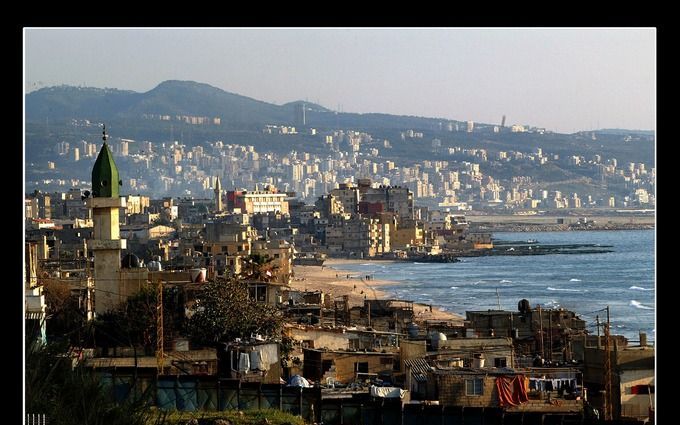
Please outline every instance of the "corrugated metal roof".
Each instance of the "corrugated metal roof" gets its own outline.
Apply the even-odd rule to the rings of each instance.
[[[433,369],[428,362],[423,358],[414,358],[416,359],[405,360],[404,362],[405,366],[411,368],[411,375],[416,382],[427,382],[427,372]]]

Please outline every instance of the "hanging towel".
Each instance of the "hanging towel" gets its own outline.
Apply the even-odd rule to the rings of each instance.
[[[243,373],[247,373],[250,367],[250,356],[246,353],[240,353],[239,360],[239,372]]]
[[[252,370],[264,370],[263,366],[262,355],[260,351],[256,350],[250,352],[250,366]]]
[[[501,407],[516,406],[529,400],[525,388],[525,379],[524,375],[517,375],[513,377],[502,376],[496,377],[496,385],[499,396],[499,402]]]

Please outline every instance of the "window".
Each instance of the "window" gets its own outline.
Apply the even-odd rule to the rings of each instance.
[[[494,358],[494,367],[498,368],[502,368],[507,367],[507,359],[504,357],[498,357]]]
[[[636,385],[629,388],[629,394],[654,394],[654,385]]]
[[[481,379],[466,379],[466,395],[482,395],[483,393],[483,380]]]
[[[251,286],[248,288],[249,294],[249,298],[252,300],[259,302],[265,302],[266,300],[266,286],[262,285],[253,285],[255,286]]]
[[[368,373],[368,362],[355,362],[355,371],[361,373]]]

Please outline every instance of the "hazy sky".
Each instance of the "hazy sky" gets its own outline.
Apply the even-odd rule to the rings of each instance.
[[[654,28],[500,29],[403,28],[339,29],[316,28],[246,29],[36,29],[25,29],[25,87],[29,91],[48,85],[66,84],[148,91],[164,80],[175,79],[203,82],[231,92],[278,104],[301,99],[348,112],[380,112],[492,123],[500,123],[502,115],[507,115],[506,124],[527,124],[562,132],[603,128],[654,129],[656,109],[656,32]]]

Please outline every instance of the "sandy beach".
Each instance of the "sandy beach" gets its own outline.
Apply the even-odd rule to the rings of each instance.
[[[388,280],[374,279],[367,280],[365,276],[360,273],[343,270],[342,264],[366,263],[371,261],[364,259],[358,260],[330,259],[325,261],[324,266],[308,266],[294,265],[294,276],[289,285],[295,289],[309,291],[320,290],[334,297],[349,295],[350,305],[363,305],[365,299],[385,299],[390,297],[385,291],[381,290],[382,286],[396,283]],[[464,317],[454,313],[444,311],[428,305],[414,303],[413,308],[417,322],[432,321],[451,321],[462,322]],[[388,261],[379,260],[382,265]]]

